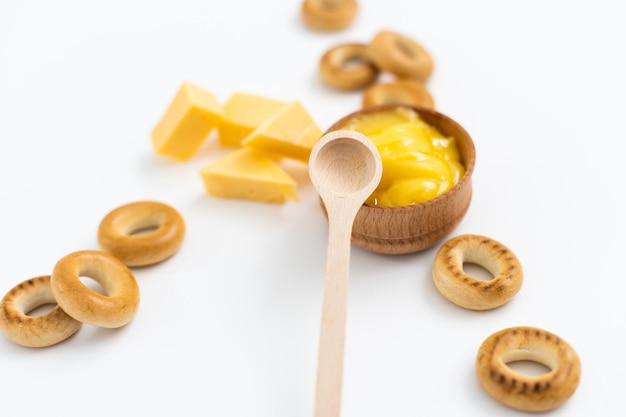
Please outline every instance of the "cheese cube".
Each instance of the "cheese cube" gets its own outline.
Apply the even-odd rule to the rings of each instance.
[[[250,94],[236,92],[232,94],[223,106],[223,118],[222,122],[218,127],[218,138],[222,146],[240,146],[242,140],[250,134],[255,129],[282,108],[288,104],[284,101],[272,99]]]
[[[184,82],[160,120],[152,131],[152,141],[155,152],[160,155],[182,161],[189,160],[197,151],[212,130],[218,126],[222,117],[222,108],[212,93],[208,92],[189,82]]]
[[[296,190],[296,182],[280,167],[274,161],[270,156],[260,151],[250,148],[240,148],[200,169],[200,173],[207,193],[217,197],[225,198],[244,199],[272,203],[284,203],[289,198],[299,201]]]
[[[323,134],[321,130],[301,103],[297,101],[293,101],[281,109],[256,129],[242,141],[242,145],[265,151],[265,152],[278,155],[308,163],[309,156],[313,147]]]

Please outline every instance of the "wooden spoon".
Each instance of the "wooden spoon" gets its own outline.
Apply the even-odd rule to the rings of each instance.
[[[367,198],[379,184],[382,172],[382,164],[379,152],[368,138],[357,132],[346,130],[337,130],[324,135],[313,148],[309,161],[309,175],[325,206],[329,225],[329,237],[327,251],[327,260],[324,289],[315,404],[315,417],[339,417],[340,411],[349,272],[352,227],[356,214]]]

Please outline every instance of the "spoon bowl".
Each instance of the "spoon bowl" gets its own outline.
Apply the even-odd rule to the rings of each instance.
[[[379,183],[382,170],[378,152],[373,144],[363,135],[353,131],[338,130],[330,133],[321,138],[311,153],[309,164],[309,172],[312,181],[323,200],[331,198],[343,198],[355,194],[364,195],[363,201],[371,194]]]

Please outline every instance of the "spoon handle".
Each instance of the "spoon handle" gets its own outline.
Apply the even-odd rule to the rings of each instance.
[[[318,363],[315,408],[315,417],[339,417],[340,413],[345,336],[351,241],[351,237],[353,218],[349,219],[330,215],[329,220],[329,237],[327,253],[327,261],[324,286],[321,328],[318,356]]]

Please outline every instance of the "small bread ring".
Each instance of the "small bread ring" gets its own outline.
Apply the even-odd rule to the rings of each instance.
[[[381,31],[375,35],[369,45],[368,52],[370,59],[381,69],[402,78],[413,78],[425,82],[430,76],[433,70],[433,61],[431,56],[420,44],[404,35],[390,31]]]
[[[301,9],[301,14],[305,24],[314,29],[322,31],[338,31],[346,28],[353,22],[358,10],[358,2],[355,0],[304,0]]]
[[[512,251],[504,245],[488,237],[477,235],[465,234],[450,239],[442,245],[435,256],[432,269],[433,280],[439,292],[452,302],[464,308],[475,310],[485,310],[495,308],[508,302],[520,289],[523,281],[523,272],[522,267],[518,259]],[[482,267],[492,274],[494,278],[490,280],[483,280],[477,279],[465,273],[463,269],[464,263],[472,263]]]
[[[65,340],[77,332],[83,324],[69,316],[57,303],[52,292],[50,282],[50,275],[32,278],[17,285],[6,294],[0,303],[0,328],[8,339],[18,344],[29,347],[45,347],[53,345]],[[54,308],[44,314],[31,316],[27,314],[40,306],[48,304],[57,304]]]
[[[378,105],[395,103],[406,104],[434,109],[435,105],[433,97],[423,83],[414,79],[399,79],[394,81],[376,84],[368,88],[364,93],[362,99],[362,107],[366,107]]]
[[[172,256],[180,247],[185,235],[185,224],[179,212],[170,206],[162,203],[149,201],[140,201],[121,206],[108,213],[100,223],[98,231],[98,242],[101,249],[115,256],[129,267],[144,266],[160,262]],[[145,233],[137,233],[148,229],[155,229]]]
[[[379,73],[378,68],[371,62],[367,56],[367,45],[358,43],[348,43],[335,46],[324,53],[319,62],[319,72],[322,79],[330,86],[340,90],[355,90],[366,86],[375,81]]]
[[[488,337],[479,348],[476,359],[475,370],[479,383],[491,396],[501,403],[515,409],[536,412],[548,411],[561,405],[572,396],[578,386],[581,373],[580,359],[574,349],[566,342],[554,334],[544,330],[532,327],[512,327],[497,332]],[[524,360],[531,361],[545,365],[551,371],[537,376],[528,376],[517,373],[506,364]]]
[[[91,250],[84,250],[71,253],[63,257],[56,263],[51,276],[51,283],[52,291],[57,302],[66,313],[80,322],[106,328],[117,328],[129,323],[137,312],[139,304],[139,289],[134,276],[125,264],[114,256],[104,252]],[[98,282],[104,288],[105,295],[93,290],[80,281],[80,277],[89,277]]]

